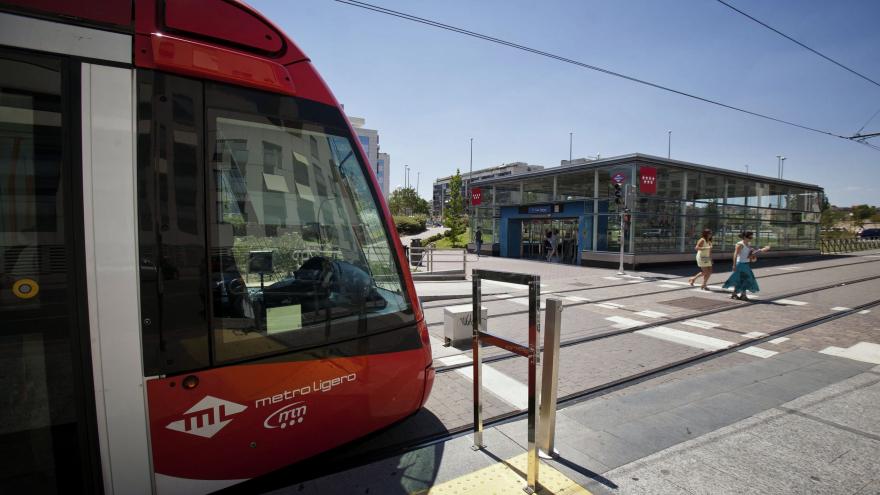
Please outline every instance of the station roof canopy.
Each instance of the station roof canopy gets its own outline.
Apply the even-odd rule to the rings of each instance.
[[[817,185],[753,174],[749,174],[728,169],[670,159],[639,153],[634,153],[590,161],[584,164],[547,168],[543,170],[496,178],[474,181],[473,186],[489,185],[540,177],[549,176],[616,166],[630,164],[634,162],[647,165],[664,165],[689,170],[693,170],[740,178],[762,182],[801,187],[806,189],[823,190],[823,188]]]

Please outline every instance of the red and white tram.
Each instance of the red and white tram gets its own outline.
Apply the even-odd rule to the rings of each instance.
[[[281,468],[382,428],[417,411],[427,399],[433,380],[429,339],[413,284],[379,188],[345,115],[307,57],[281,31],[251,8],[234,0],[0,0],[0,375],[4,391],[0,398],[0,493],[206,493]]]

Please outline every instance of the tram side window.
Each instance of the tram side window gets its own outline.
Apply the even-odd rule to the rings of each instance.
[[[397,327],[411,312],[389,240],[373,194],[350,138],[317,122],[292,121],[223,111],[209,111],[209,135],[213,147],[213,218],[211,222],[211,257],[215,362],[223,362],[270,354],[352,338]]]

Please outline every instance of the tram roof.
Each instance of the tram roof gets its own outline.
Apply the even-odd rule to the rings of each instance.
[[[799,187],[825,191],[818,185],[741,172],[723,168],[676,160],[640,153],[629,154],[600,159],[577,165],[552,167],[541,170],[502,177],[473,181],[472,185],[486,185],[517,181],[525,179],[556,175],[566,173],[612,167],[634,161],[645,164],[665,165],[685,169],[714,173],[719,175],[735,177],[762,182]]]

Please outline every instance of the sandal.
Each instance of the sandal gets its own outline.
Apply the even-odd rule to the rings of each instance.
[[[707,286],[701,286],[701,290],[707,291],[711,291],[710,290]]]
[[[735,293],[731,295],[731,299],[739,299],[739,295],[738,297]]]
[[[744,292],[739,298],[740,300],[745,301],[750,301],[750,300]]]
[[[695,278],[689,278],[688,281],[690,286],[694,286],[695,280]]]

